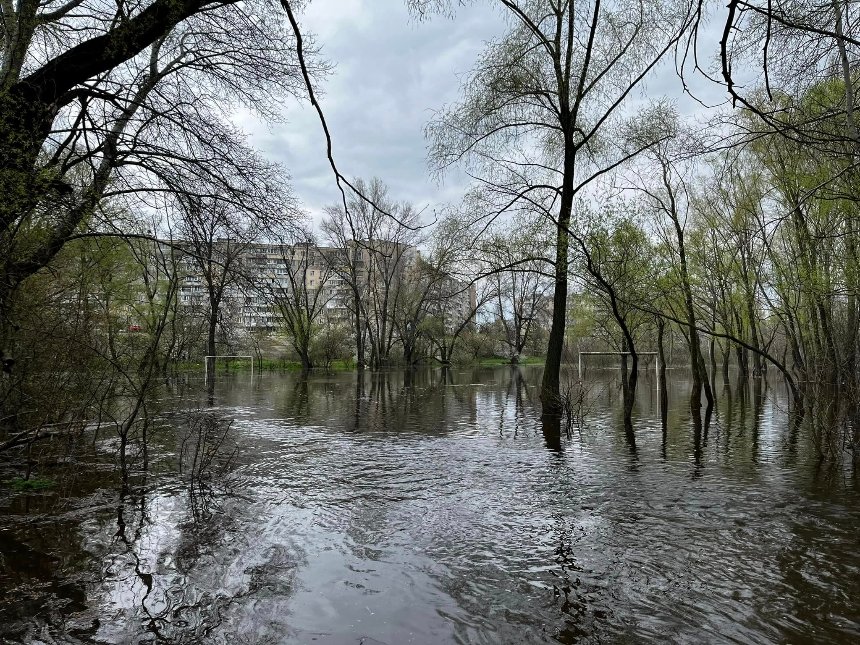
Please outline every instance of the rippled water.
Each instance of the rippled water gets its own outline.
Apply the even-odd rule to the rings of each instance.
[[[860,631],[860,490],[856,469],[844,463],[820,462],[810,428],[792,429],[786,420],[784,391],[777,385],[720,386],[719,404],[709,427],[696,433],[685,411],[688,383],[682,374],[672,378],[666,431],[661,425],[656,384],[644,373],[634,420],[635,442],[626,436],[620,420],[620,387],[614,372],[596,373],[588,379],[590,390],[584,424],[558,437],[541,425],[537,395],[540,370],[499,368],[357,375],[239,375],[218,381],[211,404],[193,385],[165,400],[171,414],[149,432],[146,473],[136,446],[130,482],[123,492],[110,437],[84,437],[74,446],[37,457],[58,484],[51,490],[28,493],[0,491],[0,638],[12,642],[320,643],[329,644],[612,642],[858,642]],[[194,453],[208,466],[192,479]],[[197,450],[204,426],[208,443]]]

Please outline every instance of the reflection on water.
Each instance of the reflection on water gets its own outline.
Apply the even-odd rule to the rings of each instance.
[[[612,371],[589,376],[585,422],[569,427],[539,415],[539,370],[502,368],[354,374],[237,376],[217,382],[211,403],[195,382],[168,396],[160,425],[150,430],[147,472],[133,471],[125,488],[114,466],[111,437],[90,438],[38,458],[58,485],[46,492],[0,494],[0,638],[10,642],[316,643],[759,642],[858,642],[860,630],[860,552],[857,548],[860,515],[857,470],[849,459],[819,459],[824,452],[849,454],[837,406],[831,403],[799,423],[788,418],[784,387],[759,380],[722,385],[713,414],[697,426],[689,419],[687,377],[669,373],[665,411],[653,375],[642,373],[632,435],[623,428],[620,384]]]

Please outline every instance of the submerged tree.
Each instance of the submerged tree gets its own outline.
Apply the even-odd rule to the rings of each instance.
[[[510,20],[510,30],[484,52],[463,88],[464,98],[438,115],[429,128],[432,164],[439,173],[461,161],[480,175],[478,180],[493,206],[487,216],[518,209],[540,210],[555,233],[553,313],[540,399],[546,412],[557,413],[561,408],[559,380],[566,319],[570,230],[577,225],[574,209],[575,198],[595,180],[654,144],[652,140],[628,147],[611,142],[623,108],[633,92],[677,42],[688,23],[691,7],[688,2],[668,0],[649,4],[571,0],[554,3],[537,0],[518,2],[505,0],[501,2]]]
[[[484,262],[474,262],[470,256],[473,252],[475,232],[471,230],[468,220],[464,221],[456,214],[447,217],[437,224],[433,232],[426,257],[422,257],[421,265],[424,278],[421,284],[421,296],[424,302],[423,319],[415,315],[408,325],[426,337],[433,351],[433,355],[444,367],[454,361],[455,351],[466,332],[474,328],[475,320],[479,312],[491,299],[493,291],[489,281],[481,279]]]
[[[655,295],[651,288],[655,277],[649,238],[645,231],[636,220],[635,213],[608,205],[592,213],[586,234],[573,236],[577,244],[577,272],[608,313],[620,333],[620,341],[616,348],[621,352],[623,407],[625,427],[632,434],[632,413],[638,380],[639,357],[636,339],[638,329],[649,321],[640,308],[648,303]]]
[[[0,405],[9,437],[0,442],[0,450],[33,441],[54,431],[71,432],[104,425],[118,432],[120,461],[124,463],[127,444],[133,429],[142,424],[145,433],[147,405],[171,356],[177,311],[176,298],[181,273],[176,252],[169,244],[157,244],[148,239],[94,236],[75,240],[53,258],[47,271],[34,275],[24,293],[18,332],[22,341],[21,364],[0,380]]]
[[[508,350],[508,355],[513,365],[518,362],[526,347],[531,341],[534,333],[551,319],[553,282],[552,261],[545,257],[546,251],[551,242],[535,222],[524,222],[518,219],[511,225],[496,231],[480,245],[480,254],[487,280],[492,286],[492,311],[502,331],[502,339]]]
[[[645,177],[637,188],[643,192],[647,207],[656,211],[657,217],[663,219],[668,229],[664,235],[667,242],[664,248],[669,249],[673,256],[670,263],[675,270],[676,280],[682,294],[684,329],[690,356],[690,364],[692,375],[692,384],[690,403],[694,417],[700,418],[701,398],[703,389],[710,409],[714,400],[701,347],[698,315],[694,297],[692,273],[688,255],[687,234],[692,214],[691,195],[682,163],[675,163],[676,146],[684,147],[676,137],[665,141],[650,151],[650,160],[657,169],[656,176]]]
[[[186,255],[184,260],[190,274],[202,279],[202,287],[205,291],[206,344],[205,348],[207,377],[210,381],[214,375],[215,359],[217,353],[217,333],[219,325],[223,327],[223,308],[231,290],[249,289],[241,264],[249,244],[256,238],[258,231],[253,223],[233,213],[230,206],[216,197],[205,199],[190,197],[185,200],[182,217],[178,230]],[[196,303],[188,303],[191,307]]]
[[[6,357],[15,353],[16,293],[26,279],[48,265],[65,244],[83,232],[123,233],[122,223],[102,218],[104,200],[122,203],[126,212],[136,213],[159,203],[158,195],[197,195],[201,185],[218,187],[219,194],[239,205],[265,191],[268,176],[256,174],[260,159],[243,143],[244,136],[224,118],[226,104],[242,104],[272,120],[278,118],[277,105],[286,95],[305,91],[295,63],[295,40],[280,19],[271,19],[282,10],[264,2],[239,3],[192,0],[158,0],[142,5],[112,7],[90,0],[64,3],[3,2],[0,41],[0,191],[4,198],[0,204],[0,349]],[[305,45],[311,72],[319,71],[310,59],[313,49]]]
[[[397,339],[393,322],[399,303],[400,285],[407,267],[413,261],[420,232],[418,214],[410,204],[395,202],[389,198],[387,186],[377,177],[366,183],[360,179],[353,181],[357,191],[342,204],[326,208],[326,218],[322,224],[323,232],[334,250],[325,256],[330,265],[333,275],[342,281],[342,302],[350,312],[355,340],[359,370],[368,362],[375,368],[386,364]]]
[[[269,284],[262,285],[265,297],[272,302],[285,331],[305,371],[314,367],[312,352],[319,336],[328,330],[322,328],[322,318],[328,305],[335,296],[333,285],[329,283],[332,273],[331,266],[324,256],[329,250],[319,249],[309,231],[299,231],[288,244],[285,239],[280,241],[283,264],[283,274],[271,275]]]

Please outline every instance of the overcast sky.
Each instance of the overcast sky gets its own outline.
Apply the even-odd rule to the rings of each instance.
[[[420,22],[407,10],[405,0],[314,0],[299,18],[303,32],[313,32],[325,58],[336,66],[325,83],[321,103],[333,137],[335,158],[341,171],[348,176],[381,177],[390,187],[392,197],[431,210],[444,202],[457,202],[467,184],[462,176],[450,175],[441,186],[428,177],[423,130],[433,111],[458,98],[461,78],[469,71],[487,42],[504,32],[502,13],[488,2],[459,7],[454,17],[436,16]],[[325,142],[318,119],[309,104],[290,103],[286,113],[287,122],[269,126],[240,116],[240,125],[250,133],[253,145],[289,169],[294,190],[307,211],[317,220],[324,205],[338,202],[338,194],[325,154]],[[671,95],[680,98],[679,81],[668,63],[646,87],[647,96]],[[701,108],[681,99],[681,111],[690,112]],[[712,88],[705,93],[713,100],[722,94]]]

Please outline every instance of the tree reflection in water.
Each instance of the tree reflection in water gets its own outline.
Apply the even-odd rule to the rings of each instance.
[[[55,458],[46,443],[37,457],[60,483],[48,493],[4,493],[0,500],[0,639],[12,642],[42,640],[112,642],[406,642],[473,642],[610,641],[661,642],[665,635],[693,642],[704,631],[736,640],[851,640],[860,624],[860,611],[849,601],[860,592],[850,572],[860,568],[854,544],[860,519],[857,468],[857,413],[849,398],[810,392],[804,414],[792,415],[784,388],[761,379],[716,379],[716,409],[690,413],[688,375],[676,371],[664,379],[642,378],[630,425],[624,423],[618,373],[595,370],[587,387],[587,412],[572,433],[563,417],[542,417],[535,393],[541,372],[528,368],[448,368],[349,374],[267,375],[253,383],[241,378],[216,380],[211,390],[165,393],[165,411],[149,425],[147,448],[131,443],[125,473],[114,470],[113,443],[88,439],[75,448],[75,462]]]

